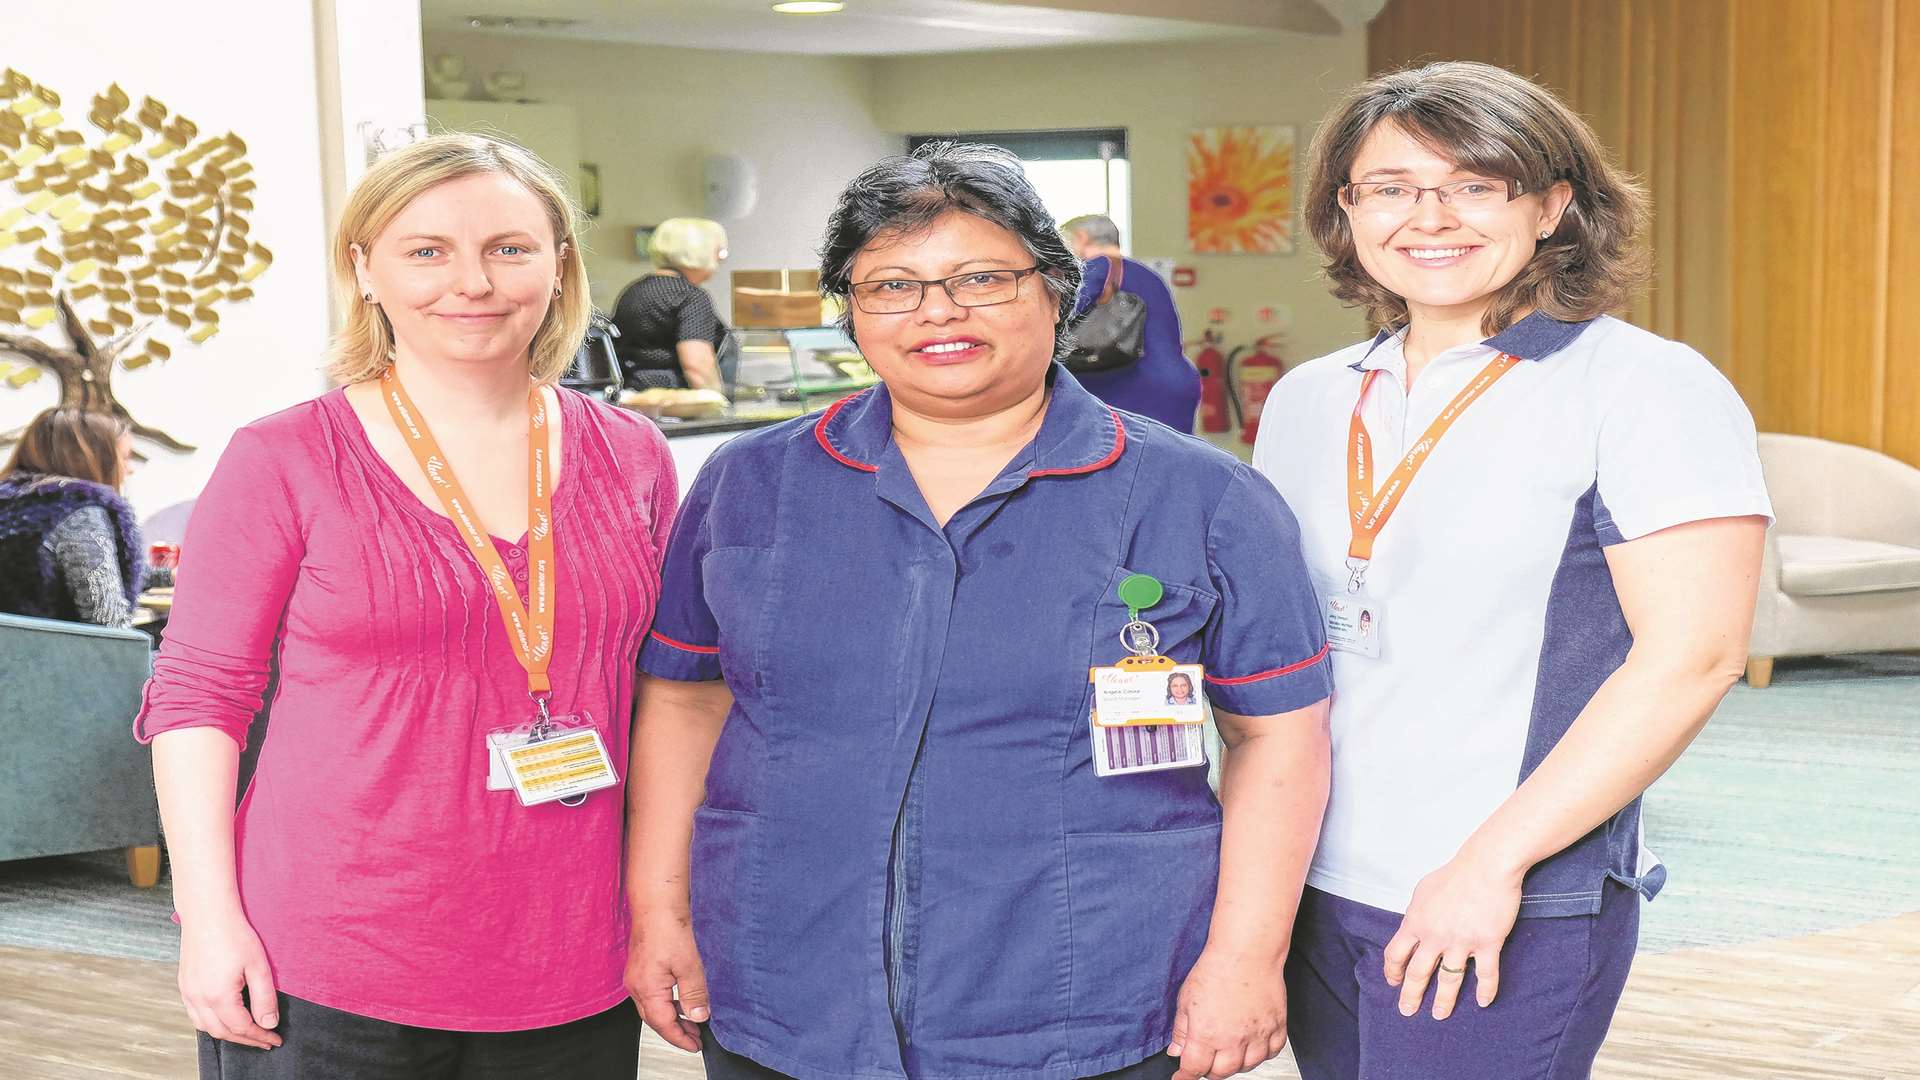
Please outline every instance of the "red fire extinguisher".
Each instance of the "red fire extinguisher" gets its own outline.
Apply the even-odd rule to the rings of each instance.
[[[1228,369],[1231,359],[1220,347],[1221,338],[1214,327],[1208,327],[1197,344],[1202,347],[1191,359],[1201,377],[1201,399],[1199,417],[1199,427],[1202,432],[1219,433],[1230,431],[1232,424],[1230,410],[1237,411],[1237,403],[1233,402],[1228,383]]]
[[[1257,437],[1260,418],[1267,398],[1275,384],[1284,372],[1283,361],[1273,350],[1280,335],[1274,334],[1256,339],[1251,354],[1230,360],[1227,366],[1228,383],[1241,421],[1240,440],[1247,445],[1253,445]]]

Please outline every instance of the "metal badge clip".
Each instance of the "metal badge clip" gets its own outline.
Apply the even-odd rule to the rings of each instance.
[[[546,694],[537,694],[532,696],[539,716],[533,723],[529,732],[529,741],[538,742],[551,736],[554,730]]]
[[[1347,587],[1349,594],[1357,594],[1361,592],[1369,561],[1365,559],[1350,558],[1345,562],[1351,573]]]

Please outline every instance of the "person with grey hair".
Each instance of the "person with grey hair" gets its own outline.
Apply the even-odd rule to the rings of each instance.
[[[1121,249],[1118,226],[1106,215],[1090,214],[1072,218],[1061,226],[1062,234],[1085,267],[1075,311],[1083,316],[1114,291],[1124,291],[1140,298],[1146,310],[1141,354],[1136,362],[1114,370],[1082,373],[1076,376],[1088,390],[1111,405],[1150,417],[1184,433],[1192,434],[1201,391],[1199,372],[1184,354],[1179,316],[1170,289],[1148,265],[1127,258]]]
[[[727,331],[710,296],[700,286],[712,278],[728,254],[726,233],[719,223],[701,218],[670,218],[654,228],[647,249],[654,270],[628,284],[617,297],[611,321],[618,332],[615,347],[627,385],[636,389],[659,386],[722,390],[725,382],[719,355],[727,344]]]
[[[691,488],[667,549],[658,616],[642,653],[627,867],[634,921],[627,983],[647,1023],[677,1047],[703,1051],[712,1080],[846,1077],[1157,1080],[1229,1075],[1274,1057],[1287,1038],[1280,963],[1328,788],[1326,649],[1285,506],[1267,482],[1229,455],[1098,401],[1059,366],[1080,269],[1015,157],[988,147],[942,144],[876,163],[847,185],[825,229],[822,292],[849,301],[845,324],[882,383],[811,416],[744,435],[715,452]],[[1147,709],[1175,665],[1194,665],[1228,746],[1224,805],[1212,795],[1197,742],[1096,725],[1090,670],[1136,674]],[[1138,756],[1115,771],[1116,742]]]

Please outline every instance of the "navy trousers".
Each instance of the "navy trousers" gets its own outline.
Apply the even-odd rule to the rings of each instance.
[[[1486,1009],[1478,1007],[1476,974],[1469,968],[1452,1015],[1438,1022],[1431,1018],[1433,986],[1413,1018],[1398,1012],[1399,989],[1385,983],[1382,954],[1403,916],[1306,888],[1286,969],[1291,1043],[1304,1080],[1587,1080],[1625,984],[1637,941],[1640,894],[1609,880],[1597,915],[1519,920],[1501,953],[1498,998]]]

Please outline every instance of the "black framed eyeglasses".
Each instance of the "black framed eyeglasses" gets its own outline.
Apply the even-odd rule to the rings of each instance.
[[[956,305],[969,308],[997,305],[1017,298],[1021,278],[1039,271],[1038,265],[1022,269],[976,270],[939,279],[924,280],[906,279],[875,279],[851,284],[850,291],[854,302],[860,310],[869,314],[898,314],[916,311],[924,301],[926,288],[939,285]]]
[[[1510,202],[1525,192],[1518,181],[1505,178],[1473,178],[1431,187],[1420,187],[1399,180],[1350,182],[1340,188],[1340,200],[1348,208],[1368,212],[1390,212],[1411,211],[1427,192],[1433,192],[1441,203],[1460,209],[1492,208]]]

